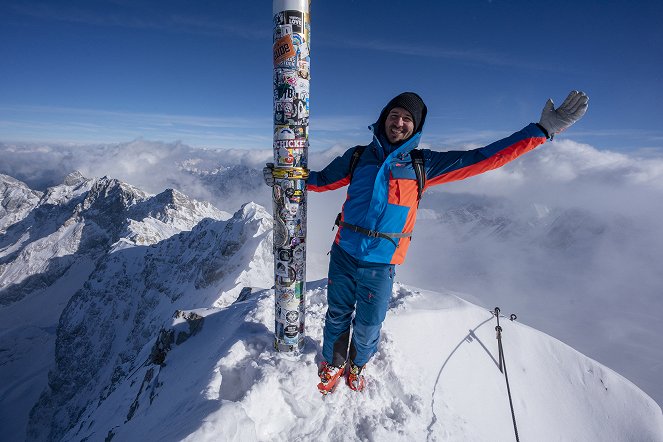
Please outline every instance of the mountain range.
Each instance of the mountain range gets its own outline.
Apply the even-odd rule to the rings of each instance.
[[[503,375],[498,369],[493,315],[486,309],[463,300],[448,290],[423,290],[399,283],[395,286],[381,346],[368,371],[368,389],[358,396],[346,388],[323,400],[315,389],[326,300],[326,280],[309,281],[307,294],[307,340],[304,352],[294,357],[273,352],[273,298],[272,217],[260,204],[246,203],[232,215],[171,189],[152,195],[111,177],[89,179],[74,171],[59,185],[38,192],[10,176],[0,175],[0,379],[0,439],[5,440],[270,440],[279,438],[337,440],[510,440],[513,430]],[[503,317],[505,350],[521,437],[530,440],[663,440],[663,418],[660,407],[630,381],[553,338]],[[498,241],[527,237],[523,232],[546,228],[541,246],[556,254],[582,243],[592,244],[613,226],[584,212],[551,213],[555,210],[534,206],[528,228],[508,215],[511,210],[472,200],[461,209],[422,212],[423,236],[429,226],[442,224],[469,242],[486,235]]]

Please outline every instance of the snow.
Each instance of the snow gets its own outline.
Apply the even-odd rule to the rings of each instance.
[[[451,294],[426,291],[396,284],[379,351],[367,367],[367,389],[359,394],[342,385],[332,394],[322,397],[316,389],[321,330],[325,307],[326,288],[320,281],[308,292],[307,343],[301,356],[283,355],[272,351],[273,293],[269,290],[258,291],[248,299],[226,307],[194,310],[205,320],[199,332],[167,352],[164,366],[146,364],[120,385],[97,409],[87,410],[81,424],[67,434],[64,440],[99,439],[112,433],[117,440],[312,440],[514,440],[513,429],[504,378],[498,367],[494,315]],[[521,440],[620,440],[663,441],[663,416],[657,404],[626,379],[562,343],[525,325],[502,318],[504,350]],[[182,317],[168,321],[167,328],[184,331]],[[126,415],[132,404],[139,404],[129,420]],[[148,356],[147,345],[137,360],[144,360]]]

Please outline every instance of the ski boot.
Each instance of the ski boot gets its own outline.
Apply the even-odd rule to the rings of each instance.
[[[343,377],[345,370],[345,363],[339,367],[333,366],[324,361],[320,365],[318,373],[321,381],[317,386],[320,392],[324,395],[328,394],[334,391],[339,380]]]
[[[365,380],[363,375],[361,374],[365,366],[360,367],[354,364],[354,362],[350,361],[349,371],[347,377],[346,382],[349,388],[355,391],[359,392],[363,390],[365,386]]]

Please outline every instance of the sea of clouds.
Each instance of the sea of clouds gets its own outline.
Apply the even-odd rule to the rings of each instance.
[[[659,378],[663,363],[663,348],[659,343],[663,328],[659,315],[663,310],[663,232],[659,225],[663,210],[663,156],[627,154],[607,151],[566,139],[556,139],[500,169],[467,180],[429,189],[421,204],[417,227],[406,263],[397,269],[397,280],[422,288],[455,291],[488,309],[499,305],[505,313],[517,312],[519,320],[555,336],[629,378],[662,404],[663,388]],[[128,143],[97,145],[71,145],[0,143],[0,171],[40,190],[59,183],[74,169],[89,177],[111,176],[153,193],[172,187],[194,198],[211,201],[223,210],[235,211],[241,203],[252,200],[270,208],[270,189],[255,183],[235,188],[232,195],[225,194],[211,177],[236,164],[259,170],[272,156],[271,150],[221,150],[193,148],[184,144],[136,140]],[[344,200],[344,190],[309,195],[307,280],[325,278],[328,260],[326,254],[333,239],[332,223]],[[348,147],[337,145],[326,150],[309,152],[310,168],[318,170]],[[444,324],[440,324],[439,337],[444,339]]]

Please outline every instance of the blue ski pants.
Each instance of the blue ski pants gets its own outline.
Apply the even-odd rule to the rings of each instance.
[[[328,278],[328,306],[323,334],[323,358],[332,365],[339,366],[349,358],[358,366],[363,366],[377,350],[382,323],[385,318],[391,296],[395,272],[395,265],[362,261],[355,259],[334,242],[331,251]]]

